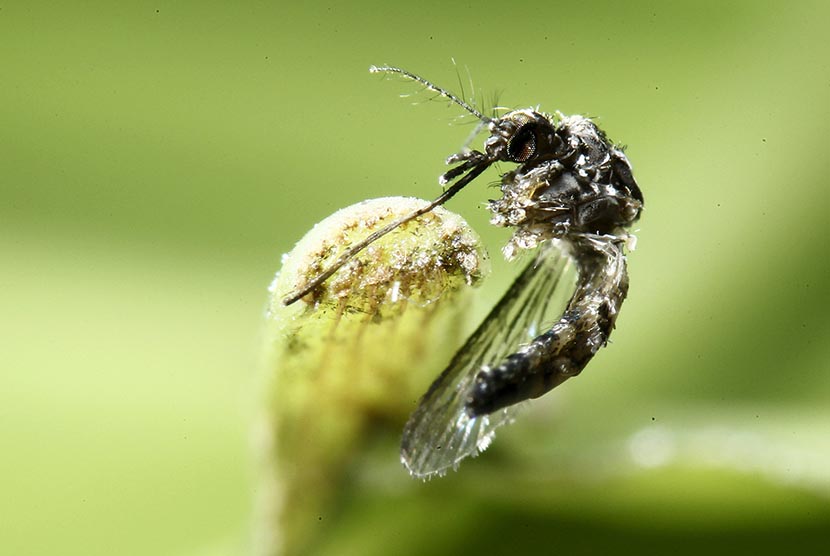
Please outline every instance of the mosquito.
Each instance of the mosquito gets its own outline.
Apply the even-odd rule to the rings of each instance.
[[[306,285],[282,299],[286,305],[296,302],[318,287],[362,249],[394,229],[443,204],[496,162],[516,165],[501,176],[501,198],[488,202],[494,225],[515,229],[503,252],[509,260],[520,252],[536,249],[534,257],[424,395],[405,426],[401,446],[401,461],[411,474],[422,479],[444,474],[467,457],[476,455],[490,446],[497,428],[512,421],[518,403],[540,396],[581,372],[600,348],[606,345],[628,290],[626,248],[633,246],[633,237],[626,230],[639,219],[645,202],[623,149],[613,143],[591,119],[578,115],[549,114],[530,108],[509,111],[500,117],[488,117],[456,95],[402,68],[371,66],[370,72],[402,75],[455,104],[476,118],[488,135],[481,150],[466,148],[446,159],[451,168],[438,179],[442,185],[450,185],[434,201],[393,222],[354,245]],[[549,302],[561,285],[569,263],[576,267],[576,287],[561,315],[549,316]]]

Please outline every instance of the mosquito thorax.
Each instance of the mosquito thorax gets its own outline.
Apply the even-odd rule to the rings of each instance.
[[[630,164],[622,150],[614,145],[594,122],[584,116],[551,116],[528,109],[512,111],[489,125],[490,135],[485,142],[485,151],[490,159],[520,164],[515,169],[502,175],[502,199],[490,200],[489,207],[493,214],[491,221],[494,225],[515,228],[514,235],[504,252],[510,259],[517,250],[535,248],[541,241],[576,234],[618,234],[638,219],[642,206],[642,195],[632,176]]]

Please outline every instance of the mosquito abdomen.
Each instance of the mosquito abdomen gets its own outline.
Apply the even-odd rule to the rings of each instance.
[[[599,349],[606,345],[620,308],[627,294],[628,280],[622,246],[608,236],[593,237],[589,240],[574,242],[572,252],[579,270],[577,286],[562,317],[546,332],[537,337],[518,351],[508,356],[498,366],[481,368],[468,394],[465,406],[469,416],[486,415],[505,407],[540,396],[572,377],[579,374]]]

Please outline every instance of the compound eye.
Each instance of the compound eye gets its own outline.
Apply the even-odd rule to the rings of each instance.
[[[507,153],[510,160],[519,163],[524,162],[532,158],[536,151],[537,147],[536,126],[532,124],[526,124],[519,129],[510,140],[507,147]]]

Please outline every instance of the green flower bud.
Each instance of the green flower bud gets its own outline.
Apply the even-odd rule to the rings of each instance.
[[[320,286],[292,305],[283,305],[284,296],[310,282],[344,251],[376,230],[428,203],[417,199],[394,197],[366,201],[341,210],[316,225],[283,260],[283,266],[271,286],[267,315],[265,373],[265,414],[258,432],[265,466],[260,497],[259,549],[261,554],[299,553],[308,547],[320,526],[318,519],[336,504],[337,487],[349,465],[379,430],[399,434],[405,421],[433,379],[440,373],[462,340],[470,289],[486,272],[488,264],[478,237],[459,216],[439,207],[403,225],[366,247]],[[386,456],[397,463],[398,449],[390,444]]]

